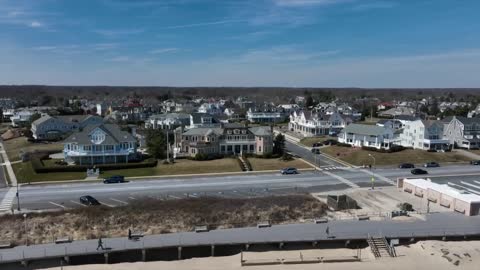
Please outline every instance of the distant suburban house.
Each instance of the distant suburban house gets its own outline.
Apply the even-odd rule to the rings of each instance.
[[[192,113],[190,116],[190,124],[188,127],[189,129],[194,128],[202,128],[202,127],[206,128],[210,128],[221,127],[221,122],[214,116],[210,114],[206,113]]]
[[[145,122],[145,127],[148,128],[158,129],[173,130],[179,127],[185,127],[190,125],[191,121],[191,115],[184,113],[169,113],[165,114],[161,114],[153,115]]]
[[[14,127],[24,126],[28,123],[29,123],[31,118],[35,112],[30,110],[22,110],[18,111],[15,111],[13,115],[10,117],[11,125]]]
[[[339,133],[345,127],[352,122],[352,120],[337,113],[332,114],[328,115],[324,113],[317,113],[310,111],[302,111],[298,112],[294,112],[290,115],[289,130],[294,132],[299,133],[306,137],[310,136],[327,135],[331,135]]]
[[[200,113],[205,113],[214,115],[218,115],[223,113],[223,106],[219,103],[204,103],[198,108],[197,112]]]
[[[381,120],[377,121],[376,125],[382,127],[386,127],[390,128],[394,130],[397,130],[403,128],[403,126],[402,122],[396,119],[379,119]]]
[[[449,140],[450,144],[454,145],[456,147],[470,149],[476,149],[480,148],[480,118],[470,118],[455,116],[451,118],[450,122],[446,123],[444,127],[444,137]]]
[[[246,118],[252,123],[278,123],[283,122],[287,119],[288,115],[282,108],[275,108],[263,109],[265,110],[251,108],[247,111]]]
[[[373,147],[379,149],[389,149],[393,145],[394,141],[394,133],[392,129],[387,127],[382,127],[374,125],[354,124],[350,124],[342,130],[342,131],[338,136],[338,142],[344,143],[360,147],[364,146],[369,147]]]
[[[118,126],[114,124],[102,124],[100,125],[89,125],[81,131],[76,132],[69,136],[64,142],[64,157],[66,162],[82,165],[83,164],[100,164],[123,163],[128,163],[129,161],[137,159],[137,141],[135,137],[128,132],[120,130]]]
[[[39,140],[54,140],[63,138],[68,135],[72,132],[80,130],[84,128],[89,125],[97,125],[103,123],[104,119],[101,117],[93,115],[73,115],[55,116],[45,115],[40,118],[34,121],[31,126],[32,135],[34,139]]]
[[[444,126],[442,122],[433,120],[417,120],[406,124],[402,133],[400,136],[400,145],[406,147],[410,147],[414,149],[429,150],[446,150],[450,148],[450,144],[449,140],[443,138]]]
[[[190,129],[181,135],[180,151],[185,154],[192,157],[198,154],[221,154],[226,155],[248,153],[261,155],[265,153],[271,153],[273,150],[273,134],[270,127],[248,127],[237,124],[227,124],[222,127],[216,128],[196,128]]]
[[[384,111],[379,112],[378,115],[380,117],[393,118],[397,116],[404,115],[413,116],[416,112],[416,110],[412,108],[408,107],[399,106],[399,107],[392,108]]]

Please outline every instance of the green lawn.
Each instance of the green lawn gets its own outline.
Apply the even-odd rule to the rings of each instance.
[[[118,170],[112,170],[101,172],[101,177],[106,177],[114,175],[122,175],[126,177],[151,176],[160,175],[172,175],[204,173],[237,172],[241,171],[239,164],[235,159],[231,158],[222,159],[207,161],[195,161],[183,159],[177,160],[174,164],[166,165],[160,162],[156,167],[146,168],[141,168]],[[30,162],[12,164],[18,180],[21,183],[48,181],[73,180],[86,179],[86,172],[39,173],[39,174],[35,173]],[[54,164],[54,160],[46,160],[45,162]]]
[[[290,167],[294,167],[298,169],[301,169],[312,168],[311,166],[301,160],[297,159],[296,159],[289,161],[282,161],[284,160],[274,158],[274,159],[251,158],[248,158],[252,166],[253,171],[270,170],[279,170],[283,168]]]
[[[326,136],[319,136],[315,137],[308,137],[301,139],[300,143],[308,147],[312,147],[314,143],[321,142],[323,142],[329,139],[337,140],[337,138],[336,137]]]
[[[371,151],[363,150],[360,148],[354,148],[334,146],[329,146],[331,147],[322,148],[321,152],[340,159],[354,165],[373,164],[373,159],[368,155],[371,154],[376,160],[376,164],[381,166],[384,165],[397,165],[401,163],[410,163],[419,164],[431,161],[437,162],[441,164],[443,163],[466,162],[470,160],[470,159],[462,155],[452,152],[443,153],[439,152],[429,152],[421,150],[417,150],[407,149],[403,151],[392,153],[382,153]]]
[[[10,161],[15,161],[20,160],[20,151],[27,152],[31,152],[36,150],[40,150],[49,151],[53,150],[61,152],[63,149],[63,144],[58,142],[52,143],[36,143],[28,142],[26,136],[17,138],[5,141],[4,142],[5,149]]]

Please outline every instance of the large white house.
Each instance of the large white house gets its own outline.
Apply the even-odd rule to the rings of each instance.
[[[364,146],[369,147],[373,147],[379,149],[389,149],[393,145],[394,141],[394,133],[392,129],[387,127],[382,127],[374,125],[350,124],[342,130],[342,131],[338,136],[338,142],[344,143],[360,147]]]
[[[444,137],[449,140],[450,144],[454,145],[457,147],[469,149],[476,149],[480,148],[480,118],[470,118],[454,116],[450,121],[445,124],[444,129]]]
[[[173,130],[178,127],[183,127],[191,125],[191,115],[184,113],[169,113],[165,114],[152,115],[145,123],[145,127],[148,128],[158,129]]]
[[[450,148],[450,143],[448,139],[444,139],[443,134],[444,126],[442,122],[438,121],[430,120],[431,121],[423,120],[417,120],[409,122],[405,125],[403,131],[400,136],[400,144],[405,147],[410,147],[414,149],[429,150],[446,150]]]
[[[302,111],[298,112],[294,112],[290,115],[289,130],[294,132],[299,133],[306,137],[311,136],[325,135],[332,134],[336,134],[346,127],[351,122],[350,118],[345,117],[337,113],[329,114],[321,113],[317,113],[310,111]]]
[[[34,121],[31,126],[32,136],[37,140],[51,140],[63,138],[68,135],[72,132],[77,131],[84,128],[89,125],[97,125],[103,123],[104,121],[103,117],[92,115],[73,115],[55,116],[45,115],[40,118]]]
[[[66,162],[78,164],[101,164],[122,163],[126,163],[137,158],[137,140],[133,135],[125,131],[120,130],[118,126],[114,124],[103,124],[99,125],[91,125],[82,130],[71,135],[64,141],[64,157]]]

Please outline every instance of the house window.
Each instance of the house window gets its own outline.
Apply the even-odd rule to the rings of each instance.
[[[261,152],[262,147],[260,145],[258,148],[259,153],[260,152]]]
[[[84,147],[84,151],[91,151],[91,149],[92,149],[90,145],[87,146],[86,144]]]
[[[113,151],[114,148],[113,145],[106,145],[105,148],[106,151]]]
[[[254,145],[250,145],[250,149],[249,149],[252,153],[254,150]]]
[[[230,144],[228,147],[227,145],[227,150],[228,152],[232,152],[232,147]]]
[[[221,152],[225,152],[225,146],[223,144],[221,147]]]

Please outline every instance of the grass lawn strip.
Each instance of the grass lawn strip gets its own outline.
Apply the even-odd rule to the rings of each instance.
[[[357,166],[366,165],[373,163],[372,158],[368,155],[371,154],[376,160],[376,165],[382,166],[383,165],[397,165],[401,163],[410,163],[419,164],[431,161],[434,161],[440,163],[450,163],[467,162],[471,160],[469,158],[454,152],[448,152],[444,153],[438,152],[429,152],[422,150],[407,149],[399,152],[391,153],[382,153],[371,151],[363,150],[360,148],[354,148],[334,146],[330,146],[320,150],[324,153]]]
[[[321,136],[317,137],[307,137],[300,140],[300,143],[308,147],[312,147],[314,143],[321,142],[323,142],[329,139],[337,140],[337,138],[336,137],[324,136]]]
[[[296,159],[288,161],[284,161],[280,159],[272,159],[252,158],[248,158],[252,166],[253,170],[253,171],[272,170],[280,170],[287,167],[293,167],[299,169],[308,169],[312,168],[312,167],[303,161],[299,159]]]
[[[20,160],[20,151],[27,152],[32,152],[36,150],[39,151],[56,151],[61,152],[63,149],[63,144],[59,143],[33,143],[28,141],[26,137],[21,137],[9,140],[3,142],[8,156],[11,162],[15,161]]]

